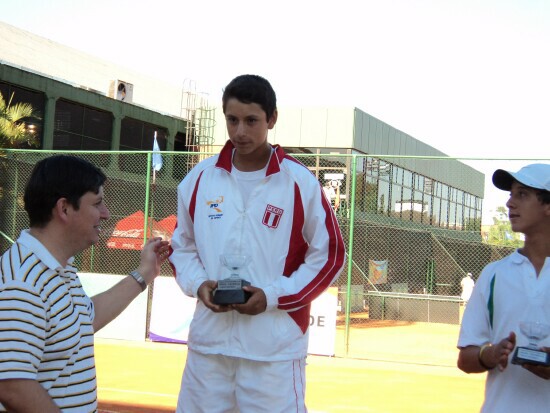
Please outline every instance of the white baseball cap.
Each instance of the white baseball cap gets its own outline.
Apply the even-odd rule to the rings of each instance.
[[[518,172],[511,172],[499,169],[494,172],[492,179],[494,185],[501,190],[510,190],[514,180],[528,187],[549,191],[550,191],[550,164],[534,163],[521,168]]]

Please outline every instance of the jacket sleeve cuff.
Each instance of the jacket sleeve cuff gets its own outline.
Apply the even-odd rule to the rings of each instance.
[[[203,283],[208,280],[208,279],[204,277],[200,277],[196,279],[195,279],[193,283],[192,288],[193,297],[198,298],[198,290],[202,284]]]
[[[200,286],[203,282],[208,279],[204,276],[198,277],[193,279],[185,278],[180,275],[176,275],[176,282],[179,286],[182,291],[185,295],[197,298],[197,292]]]
[[[276,309],[278,306],[278,297],[275,292],[275,288],[273,286],[269,286],[264,289],[264,293],[266,296],[267,304],[266,311],[270,311]]]

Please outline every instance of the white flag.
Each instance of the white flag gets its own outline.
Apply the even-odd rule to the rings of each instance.
[[[152,160],[152,164],[154,171],[160,171],[163,165],[162,155],[161,155],[159,146],[157,140],[157,133],[156,130],[154,136],[153,153]]]

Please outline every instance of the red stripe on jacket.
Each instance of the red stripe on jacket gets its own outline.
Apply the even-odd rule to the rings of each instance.
[[[278,308],[282,310],[288,310],[288,314],[292,317],[304,333],[308,329],[311,302],[329,287],[343,264],[345,253],[343,241],[332,208],[323,196],[321,198],[326,215],[325,222],[329,238],[329,253],[326,264],[308,285],[299,293],[279,298]],[[295,183],[295,200],[293,222],[288,252],[283,275],[288,277],[304,263],[308,245],[302,235],[302,230],[304,223],[304,212],[299,189]],[[291,309],[302,306],[293,312]]]
[[[194,224],[194,217],[196,205],[196,200],[200,179],[201,181],[202,173],[204,172],[201,172],[195,184],[195,185],[191,198],[189,209],[191,220]],[[174,277],[178,276],[176,275],[176,269],[173,264],[169,261],[171,267],[173,272]],[[170,244],[169,251],[169,256],[171,256],[173,252],[172,246]],[[175,228],[177,228],[177,220],[176,223]]]
[[[189,208],[189,212],[191,219],[191,220],[194,224],[194,218],[196,205],[196,201],[199,184],[202,176],[203,172],[201,172],[195,184],[195,185],[191,198]]]

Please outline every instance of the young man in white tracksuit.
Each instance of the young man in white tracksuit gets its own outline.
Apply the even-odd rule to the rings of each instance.
[[[176,279],[185,294],[198,298],[189,334],[187,359],[176,412],[271,412],[305,412],[305,363],[311,302],[329,287],[339,275],[344,263],[345,249],[335,215],[316,178],[305,166],[289,156],[278,146],[271,146],[267,141],[268,132],[277,122],[276,96],[268,81],[256,75],[242,75],[232,80],[224,91],[222,100],[229,139],[219,155],[206,159],[191,170],[178,187],[178,219],[172,242],[173,252],[169,258],[175,269]],[[252,284],[242,288],[251,296],[245,304],[218,305],[212,300],[219,281],[228,277],[228,270],[221,264],[220,256],[229,254],[246,255],[250,259],[240,276]]]

